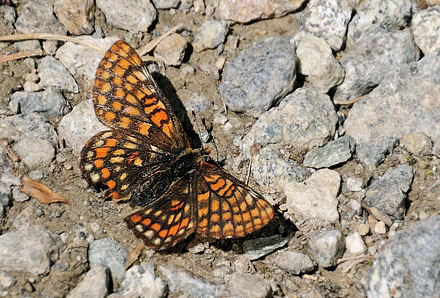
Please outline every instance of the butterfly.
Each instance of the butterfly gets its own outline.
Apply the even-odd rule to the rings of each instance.
[[[271,221],[274,215],[273,207],[258,193],[235,178],[223,169],[206,160],[200,150],[192,148],[180,122],[172,108],[169,101],[160,89],[138,54],[130,45],[120,40],[113,44],[103,57],[96,72],[93,97],[96,116],[109,130],[98,133],[85,144],[81,153],[80,168],[84,178],[92,187],[105,188],[104,198],[119,202],[128,200],[132,206],[139,209],[124,219],[130,229],[150,247],[156,250],[169,248],[193,233],[216,238],[242,237],[261,228]]]

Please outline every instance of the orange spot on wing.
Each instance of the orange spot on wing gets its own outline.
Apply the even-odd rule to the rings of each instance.
[[[96,159],[94,162],[95,167],[98,169],[103,167],[104,163],[103,159]]]
[[[222,178],[218,180],[215,184],[211,184],[210,187],[212,190],[217,191],[221,188],[226,184],[225,179]]]
[[[138,214],[133,214],[131,215],[130,216],[130,221],[136,223],[138,223],[142,218],[143,217]]]
[[[110,172],[108,168],[104,168],[101,170],[102,176],[105,180],[106,179],[109,177],[110,177]]]
[[[123,116],[125,117],[121,117],[120,120],[120,121],[119,125],[124,128],[128,128],[131,122],[131,120],[127,117]]]
[[[131,64],[130,62],[125,59],[122,59],[119,63],[118,65],[126,70],[127,69],[128,69]]]
[[[168,234],[172,236],[176,235],[179,230],[179,225],[174,225],[169,229],[169,233]]]
[[[148,136],[149,134],[149,130],[151,126],[150,124],[143,122],[138,125],[138,132],[143,135]]]
[[[149,226],[151,223],[151,219],[147,218],[141,221],[142,225],[147,226]]]
[[[106,182],[106,184],[109,188],[110,189],[114,189],[116,185],[116,182],[114,180],[110,180]]]
[[[111,122],[116,118],[116,114],[112,112],[108,111],[107,111],[104,116],[105,120],[109,121],[107,122]]]
[[[113,72],[120,77],[123,77],[125,73],[125,70],[118,65],[113,68]]]
[[[117,140],[115,139],[107,139],[105,145],[105,146],[110,147],[115,147],[117,143]]]
[[[153,223],[155,224],[151,225],[151,229],[157,232],[161,229],[161,225],[157,223]]]
[[[124,90],[118,88],[118,89],[115,90],[114,95],[119,98],[124,98],[126,93],[125,92]]]
[[[109,148],[101,147],[100,148],[96,148],[95,151],[95,157],[98,158],[102,158],[106,157],[109,151]]]
[[[136,98],[131,94],[127,94],[127,96],[125,97],[128,102],[132,104],[137,104],[138,102]]]

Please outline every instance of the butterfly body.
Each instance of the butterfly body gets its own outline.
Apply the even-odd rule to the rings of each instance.
[[[273,217],[273,208],[262,196],[224,170],[206,161],[199,150],[191,148],[186,135],[168,100],[159,88],[136,52],[131,46],[122,41],[117,41],[106,53],[97,70],[93,95],[96,116],[105,125],[111,129],[97,134],[86,143],[81,153],[80,167],[84,178],[91,186],[105,186],[104,198],[116,201],[130,201],[131,207],[141,208],[125,218],[128,225],[152,249],[165,249],[176,244],[192,233],[218,238],[242,237],[265,226]]]

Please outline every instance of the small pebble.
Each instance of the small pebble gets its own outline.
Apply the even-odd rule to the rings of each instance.
[[[379,222],[378,221],[374,227],[374,229],[375,233],[380,234],[385,234],[386,232],[386,227],[384,222],[380,221]]]

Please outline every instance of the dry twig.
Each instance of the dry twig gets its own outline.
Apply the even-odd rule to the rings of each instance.
[[[183,24],[180,23],[172,28],[172,29],[159,37],[149,42],[149,43],[142,47],[136,50],[140,56],[143,56],[151,51],[164,39],[168,36],[180,29],[183,28]]]

